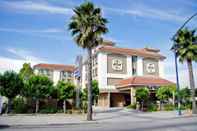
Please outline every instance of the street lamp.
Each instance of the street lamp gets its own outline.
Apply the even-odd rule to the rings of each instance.
[[[177,59],[177,55],[176,48],[171,50],[175,51],[174,52],[175,59],[175,63],[176,77],[176,85],[178,94],[177,98],[178,96],[177,101],[178,99],[178,115],[181,115],[181,110],[180,106],[181,108],[180,98],[179,89],[180,91],[179,83],[179,79],[178,68]],[[177,31],[173,36],[172,39],[174,42],[176,35],[177,37],[177,34],[180,30],[184,28],[187,23],[196,16],[197,16],[197,11],[196,13],[192,15],[189,19],[187,19],[184,23]],[[174,44],[176,44],[175,42]]]

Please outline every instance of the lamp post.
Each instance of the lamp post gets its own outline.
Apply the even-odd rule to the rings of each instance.
[[[177,58],[177,54],[176,49],[173,49],[175,58],[175,63],[176,77],[176,84],[178,95],[178,99],[177,97],[178,101],[178,115],[179,115],[183,114],[181,112],[180,106],[181,108],[180,98],[179,89],[180,91],[179,82],[179,78],[178,69]],[[189,19],[187,19],[184,23],[177,31],[173,36],[172,39],[174,42],[176,35],[177,37],[177,34],[180,30],[184,28],[187,23],[196,16],[197,16],[197,11],[196,13],[192,15]],[[176,44],[175,42],[174,44]]]
[[[175,57],[175,63],[176,77],[176,85],[178,94],[177,98],[178,102],[178,114],[179,116],[183,113],[181,113],[181,109],[180,96],[179,91],[180,93],[179,79],[178,69],[177,58],[177,53],[176,52],[174,53]]]

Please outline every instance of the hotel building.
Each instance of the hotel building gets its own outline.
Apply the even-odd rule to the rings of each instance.
[[[93,79],[98,81],[100,93],[98,101],[98,106],[107,107],[120,107],[135,103],[135,92],[136,88],[143,87],[148,87],[151,93],[154,93],[155,89],[161,86],[172,85],[174,83],[164,79],[164,61],[166,57],[160,54],[160,50],[156,49],[148,48],[136,49],[124,48],[116,47],[115,44],[109,41],[104,41],[103,45],[101,45],[92,50],[93,57],[92,62],[92,75]],[[79,64],[77,62],[76,68],[73,66],[64,65],[48,64],[39,64],[34,66],[35,74],[42,74],[48,76],[56,84],[59,80],[72,81],[83,89],[87,87],[87,76],[88,72],[87,59],[82,59]]]
[[[40,75],[44,75],[46,76],[54,82],[54,84],[57,84],[58,81],[62,80],[66,82],[68,81],[73,82],[74,82],[73,71],[74,73],[75,67],[72,65],[68,65],[52,64],[46,64],[40,63],[42,64],[38,64],[33,67],[35,74]]]
[[[167,80],[163,79],[164,75],[164,61],[166,57],[160,54],[160,50],[148,48],[138,49],[120,48],[115,46],[115,44],[109,41],[105,41],[103,45],[97,47],[93,50],[92,73],[93,80],[97,80],[99,84],[100,94],[98,101],[98,106],[108,107],[112,107],[125,106],[136,102],[135,97],[135,91],[137,87],[149,87],[150,90],[154,92],[155,88],[162,86],[175,84]],[[86,88],[87,82],[87,73],[88,69],[86,60],[84,61],[82,69],[82,76],[81,80],[82,84],[82,88]]]

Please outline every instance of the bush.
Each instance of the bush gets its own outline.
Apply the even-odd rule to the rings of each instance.
[[[174,105],[170,104],[165,104],[164,107],[165,112],[166,111],[170,111],[174,110],[175,106],[174,108]]]
[[[157,111],[157,105],[153,103],[151,103],[147,105],[147,110],[148,112],[152,112]]]
[[[13,104],[13,109],[14,113],[27,113],[28,109],[28,107],[26,103],[25,102],[24,98],[20,97],[18,97],[14,99]]]
[[[192,109],[192,102],[189,102],[185,104],[185,108],[188,109]]]
[[[126,107],[129,109],[136,109],[136,103],[132,104],[131,104]]]
[[[188,102],[184,104],[181,104],[181,110],[193,109],[192,108],[192,103],[190,102]],[[178,108],[177,107],[177,109],[178,109]]]
[[[43,107],[43,108],[39,110],[39,113],[56,113],[57,111],[58,110],[54,107],[50,106],[45,106],[47,107]]]

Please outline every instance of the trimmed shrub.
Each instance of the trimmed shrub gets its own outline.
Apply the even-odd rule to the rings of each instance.
[[[165,104],[164,106],[164,110],[167,111],[171,111],[175,109],[174,105],[170,104]]]
[[[147,110],[148,112],[152,112],[157,111],[157,105],[153,103],[151,103],[147,105]]]
[[[50,106],[45,106],[47,107],[43,107],[43,108],[39,110],[39,113],[56,113],[57,112],[57,108]]]
[[[136,109],[136,103],[132,104],[131,104],[126,107],[129,109]]]
[[[18,97],[14,99],[13,104],[13,112],[16,113],[27,113],[28,109],[28,107],[24,99],[25,98],[19,97]]]

